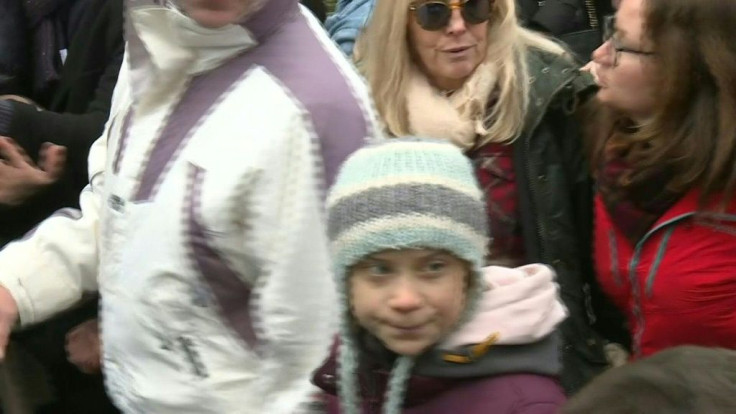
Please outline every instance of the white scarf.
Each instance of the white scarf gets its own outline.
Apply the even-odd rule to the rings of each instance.
[[[426,76],[420,72],[417,68],[413,68],[410,75],[407,105],[410,131],[415,135],[449,140],[465,150],[472,148],[475,144],[478,136],[485,137],[488,133],[485,123],[488,102],[497,82],[498,72],[496,66],[486,62],[479,65],[471,76],[460,89],[447,96],[430,84]],[[493,141],[492,137],[482,141]]]

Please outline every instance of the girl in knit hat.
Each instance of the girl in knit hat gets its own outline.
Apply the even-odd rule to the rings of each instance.
[[[560,368],[556,327],[567,315],[559,300],[552,270],[537,264],[516,269],[483,266],[488,241],[485,204],[471,164],[457,147],[447,142],[407,138],[378,143],[358,151],[346,161],[328,197],[329,229],[335,267],[336,283],[341,302],[341,329],[330,358],[315,373],[314,382],[325,391],[323,401],[327,413],[360,414],[522,413],[554,414],[565,398],[555,378]]]

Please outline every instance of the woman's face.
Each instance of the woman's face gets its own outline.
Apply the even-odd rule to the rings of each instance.
[[[599,47],[593,54],[593,59],[597,66],[596,70],[600,88],[597,97],[601,103],[624,113],[639,124],[652,117],[656,103],[655,85],[656,73],[655,56],[647,53],[654,51],[650,41],[644,37],[644,0],[622,0],[616,16],[615,25],[612,38]],[[625,49],[616,52],[616,48]]]
[[[408,25],[409,39],[409,46],[418,62],[420,68],[434,86],[444,90],[454,90],[460,88],[465,81],[486,58],[487,44],[488,21],[477,24],[469,24],[462,18],[460,8],[454,8],[449,23],[442,29],[435,31],[424,30],[418,23],[414,13],[410,13]]]

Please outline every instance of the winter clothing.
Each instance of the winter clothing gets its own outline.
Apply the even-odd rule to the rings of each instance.
[[[557,374],[557,345],[554,332],[566,312],[558,300],[552,272],[544,266],[515,270],[492,268],[481,269],[487,246],[484,206],[472,166],[457,146],[445,141],[398,138],[359,151],[346,161],[328,198],[328,218],[335,262],[335,277],[342,308],[340,336],[331,357],[315,374],[315,383],[326,391],[325,401],[328,413],[444,413],[450,410],[472,414],[491,411],[501,413],[553,413],[565,398],[555,381],[549,377],[520,374],[529,372],[550,375]],[[368,255],[386,250],[427,248],[447,251],[471,264],[471,283],[458,332],[417,358],[393,354],[368,332],[356,326],[351,313],[348,292],[350,267]],[[509,353],[510,359],[496,359],[496,350]],[[531,411],[528,406],[533,406],[540,411]]]
[[[417,358],[411,377],[407,383],[402,412],[406,414],[444,414],[450,412],[461,412],[465,414],[500,413],[556,413],[564,398],[562,390],[552,378],[560,373],[559,340],[554,332],[557,325],[565,316],[565,312],[556,295],[556,286],[553,282],[554,273],[548,268],[537,264],[518,269],[490,267],[484,269],[484,277],[487,287],[478,305],[476,315],[441,344]],[[380,413],[389,384],[389,362],[382,353],[371,348],[376,343],[368,341],[361,362],[359,381],[362,400],[361,413],[366,414]],[[342,352],[341,344],[336,344],[329,360],[315,373],[314,382],[324,390],[325,411],[330,414],[341,413],[337,396],[337,385],[341,385],[343,369],[338,370],[337,354]],[[490,332],[498,340],[491,346],[470,346],[459,348],[460,344],[477,343],[480,338],[487,338]]]
[[[565,400],[562,390],[552,379],[540,375],[526,374],[504,374],[506,375],[489,376],[479,379],[441,379],[413,376],[407,386],[407,394],[403,414],[443,414],[452,413],[475,414],[485,414],[490,412],[502,414],[556,414]],[[366,414],[380,414],[381,400],[387,384],[387,374],[381,366],[375,365],[364,373],[363,390],[365,397],[361,413]],[[318,378],[325,378],[324,382],[317,382],[324,390],[334,392],[326,396],[324,411],[329,414],[343,413],[339,409],[334,389],[327,385],[333,382],[330,367],[326,365],[318,372]],[[489,358],[495,358],[496,354],[489,354]]]
[[[476,171],[480,184],[486,195],[487,210],[489,217],[489,222],[493,223],[493,239],[487,259],[487,264],[492,264],[511,267],[517,267],[523,265],[526,261],[521,226],[518,198],[519,185],[514,168],[513,146],[503,143],[489,143],[474,152],[474,158],[478,160],[476,164]]]
[[[517,0],[517,11],[523,25],[532,29],[547,33],[563,41],[577,56],[583,62],[590,61],[592,52],[602,43],[603,18],[614,11],[610,0],[547,0],[543,1],[531,0]]]
[[[673,205],[652,224],[644,236],[635,243],[630,241],[599,195],[595,200],[595,262],[599,282],[605,292],[626,315],[633,342],[634,358],[644,357],[663,349],[685,344],[730,348],[736,348],[736,273],[736,201],[731,201],[724,213],[698,215],[698,190],[692,190]]]
[[[332,14],[335,10],[337,4],[337,0],[324,0],[324,3],[328,14]]]
[[[328,17],[325,23],[325,27],[330,37],[340,48],[346,56],[352,56],[355,43],[361,32],[370,19],[375,4],[375,0],[338,0],[334,13]]]
[[[555,274],[551,269],[543,265],[533,264],[513,269],[504,267],[492,266],[484,268],[484,279],[487,289],[480,301],[477,314],[472,320],[461,327],[439,346],[443,349],[451,349],[462,346],[480,343],[486,339],[488,327],[493,327],[499,338],[494,343],[500,345],[514,345],[531,343],[541,340],[556,328],[567,316],[566,310],[558,300],[558,287],[555,282]]]
[[[591,293],[595,288],[589,247],[592,239],[592,185],[583,156],[579,124],[570,111],[594,89],[593,81],[565,58],[532,51],[528,58],[529,70],[533,80],[525,126],[521,136],[513,142],[513,162],[518,188],[519,216],[527,263],[544,263],[553,267],[558,276],[562,298],[571,315],[561,326],[563,341],[563,361],[562,384],[569,393],[573,393],[606,367],[602,340],[593,329],[589,318]],[[479,165],[485,160],[477,155],[482,153],[482,147],[468,155]]]
[[[123,0],[77,0],[69,12],[76,24],[67,28],[71,39],[66,62],[50,99],[32,96],[45,110],[39,111],[35,106],[12,101],[0,101],[0,135],[11,137],[22,146],[31,157],[35,158],[43,143],[47,141],[67,147],[67,160],[65,172],[60,180],[19,207],[0,206],[0,246],[23,235],[38,223],[58,209],[78,206],[78,194],[88,182],[87,169],[87,158],[91,144],[102,132],[109,113],[112,95],[122,61],[124,48],[123,33]]]
[[[325,3],[321,0],[300,0],[301,5],[302,4],[310,10],[320,22],[324,22],[326,18],[327,14]]]
[[[65,207],[77,207],[79,193],[87,183],[87,157],[91,143],[100,136],[108,116],[113,92],[123,56],[123,0],[75,0],[71,1],[34,1],[22,2],[25,11],[17,24],[32,28],[32,34],[18,33],[7,39],[20,46],[33,39],[24,51],[34,60],[33,70],[26,70],[26,77],[35,79],[36,93],[31,93],[31,81],[23,83],[20,89],[11,92],[28,96],[46,109],[39,111],[37,107],[13,101],[0,101],[0,134],[12,137],[32,158],[36,157],[43,142],[50,141],[67,147],[67,160],[64,173],[58,181],[18,206],[0,206],[0,246],[22,236],[55,211]],[[13,335],[12,339],[41,363],[55,392],[55,406],[44,408],[56,413],[104,413],[117,412],[105,394],[101,375],[86,375],[69,362],[64,348],[67,331],[97,314],[97,299],[76,305],[73,310]],[[66,52],[66,59],[62,67],[60,50]],[[26,372],[20,371],[6,375],[24,376]]]
[[[592,184],[583,158],[579,125],[571,113],[579,102],[595,89],[592,79],[580,72],[568,58],[531,49],[527,62],[531,80],[529,105],[524,128],[521,135],[510,144],[512,155],[504,170],[513,169],[513,175],[502,172],[507,177],[513,176],[513,188],[505,188],[513,193],[506,196],[517,198],[514,203],[503,203],[503,215],[514,223],[506,227],[501,240],[522,240],[523,248],[513,248],[511,252],[523,251],[522,263],[544,263],[553,266],[557,272],[562,291],[562,297],[570,312],[570,318],[562,324],[563,348],[563,365],[562,382],[568,392],[574,392],[606,367],[602,341],[592,328],[587,304],[591,301],[591,285],[594,281],[591,258],[588,249],[592,235]],[[475,162],[477,174],[481,179],[488,197],[497,193],[488,186],[488,176],[495,173],[497,158],[489,148],[497,146],[497,141],[480,136],[489,143],[481,143],[468,151],[468,156]],[[496,101],[495,93],[488,93],[486,105],[477,104],[477,95],[470,93],[466,102],[456,102],[456,108],[480,107],[489,110]],[[498,217],[497,200],[490,200],[488,212],[491,221]],[[517,257],[499,257],[503,264],[519,262]],[[494,264],[494,244],[492,244],[488,259]],[[414,95],[409,93],[408,108],[418,104],[411,100]],[[447,114],[437,115],[446,120]],[[444,130],[451,131],[452,125]],[[426,101],[417,105],[427,105]]]
[[[102,298],[100,313],[106,384],[113,401],[124,413],[197,414],[242,412],[293,413],[311,391],[307,373],[325,357],[335,325],[334,298],[321,189],[330,182],[342,160],[376,132],[366,87],[311,15],[294,0],[271,0],[242,23],[206,30],[175,9],[153,0],[128,0],[126,20],[127,54],[115,92],[109,121],[102,136],[93,146],[89,158],[91,184],[81,193],[81,211],[65,210],[43,222],[28,239],[8,245],[0,254],[0,280],[18,303],[21,324],[31,324],[44,319],[77,301],[83,290],[99,289]]]
[[[474,289],[468,293],[468,315],[472,310],[483,282],[481,268],[488,241],[482,199],[471,165],[458,148],[448,142],[409,139],[387,141],[360,150],[345,162],[328,198],[328,222],[341,310],[340,388],[346,414],[357,414],[360,403],[356,395],[358,388],[354,380],[359,369],[360,345],[353,325],[348,295],[348,282],[351,266],[367,256],[388,249],[426,248],[448,251],[471,264]],[[399,355],[392,369],[385,412],[389,414],[397,413],[403,398],[403,386],[413,365],[413,358]]]
[[[616,133],[605,142],[603,157],[596,175],[596,186],[600,197],[617,227],[627,238],[633,246],[644,236],[658,219],[681,198],[683,194],[667,189],[667,183],[673,175],[672,167],[664,166],[649,173],[646,180],[638,183],[623,185],[634,170],[628,158],[629,154],[635,143],[629,136]]]
[[[343,277],[348,273],[348,268],[366,256],[384,250],[389,246],[393,249],[417,247],[444,249],[475,265],[479,273],[487,243],[485,215],[476,213],[483,212],[482,197],[470,165],[457,148],[443,141],[402,139],[383,142],[361,150],[347,161],[328,197],[329,227],[336,272]],[[417,239],[425,244],[417,245]]]
[[[26,95],[26,86],[29,69],[28,42],[26,38],[27,26],[21,0],[7,0],[0,2],[0,95],[12,94],[17,95]],[[0,125],[3,125],[2,113],[0,111]]]
[[[35,60],[34,70],[26,70],[26,78],[35,77],[39,94],[30,94],[30,81],[19,84],[19,89],[7,91],[29,97],[46,108],[39,111],[36,106],[12,101],[0,101],[0,135],[12,137],[32,158],[36,157],[43,142],[48,141],[68,147],[65,172],[58,181],[18,206],[0,206],[0,246],[22,236],[55,211],[65,207],[78,207],[78,194],[88,182],[87,158],[91,144],[102,132],[109,114],[111,99],[124,53],[122,0],[76,0],[72,1],[34,1],[22,2],[25,12],[17,16],[21,27],[33,27],[34,48],[27,47],[22,50]],[[65,313],[13,335],[12,339],[42,364],[55,393],[55,406],[45,408],[54,413],[97,414],[116,412],[104,392],[102,375],[86,375],[68,361],[65,346],[67,332],[78,324],[96,316],[98,305],[94,298]],[[26,45],[26,31],[0,40],[0,44],[8,40],[14,45]],[[61,66],[60,49],[67,51],[65,63]],[[24,370],[6,375],[26,376]],[[8,7],[16,2],[8,1],[0,7]],[[10,17],[0,12],[0,20]]]
[[[34,94],[42,94],[56,81],[60,80],[60,71],[62,64],[62,58],[58,52],[67,48],[67,40],[64,36],[64,20],[67,16],[67,8],[70,3],[66,0],[24,0],[23,4],[25,13],[31,33],[32,59],[34,77],[32,88]]]
[[[485,124],[485,115],[489,99],[497,83],[497,67],[491,62],[484,62],[479,65],[474,72],[465,82],[463,86],[448,96],[438,92],[436,88],[432,86],[426,76],[415,67],[411,69],[407,98],[407,109],[410,128],[412,132],[423,136],[438,137],[450,140],[458,146],[466,150],[482,143],[507,141],[510,137],[500,137],[490,134]]]

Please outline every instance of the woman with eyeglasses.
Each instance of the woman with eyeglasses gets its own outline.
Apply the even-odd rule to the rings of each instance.
[[[356,46],[356,64],[366,78],[389,136],[415,135],[448,140],[460,147],[473,160],[486,200],[493,243],[487,255],[487,264],[514,267],[539,262],[553,267],[569,314],[551,348],[534,335],[512,345],[494,345],[490,358],[504,361],[500,367],[486,367],[476,360],[460,368],[451,363],[426,358],[416,364],[415,374],[429,373],[458,386],[457,380],[523,372],[538,375],[544,387],[556,387],[554,378],[561,372],[557,361],[562,361],[562,384],[569,393],[575,391],[607,366],[602,342],[592,329],[588,316],[589,282],[594,281],[590,253],[592,222],[592,185],[583,158],[581,134],[573,114],[578,104],[596,89],[591,77],[580,73],[572,57],[555,42],[519,26],[513,0],[469,0],[455,1],[423,0],[378,0],[371,22]],[[526,388],[509,385],[507,398],[533,398],[538,391],[533,385]],[[516,357],[504,358],[504,352],[512,352]],[[489,408],[482,412],[508,412]],[[384,386],[378,381],[375,391]],[[455,412],[471,413],[459,408]]]
[[[594,256],[599,283],[607,295],[627,317],[634,358],[644,357],[666,348],[686,344],[730,348],[736,348],[736,152],[736,39],[732,31],[736,24],[736,0],[622,0],[615,18],[608,21],[607,40],[594,54],[594,66],[600,88],[596,100],[604,106],[593,119],[590,138],[593,170],[597,180]]]

